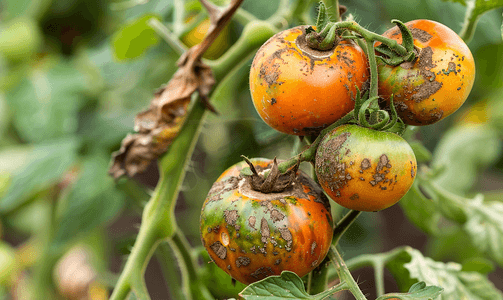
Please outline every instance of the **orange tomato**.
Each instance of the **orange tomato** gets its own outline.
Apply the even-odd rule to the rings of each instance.
[[[466,100],[473,86],[475,75],[475,66],[473,57],[469,49],[462,39],[453,31],[444,25],[430,20],[415,20],[404,24],[410,29],[414,39],[414,44],[418,50],[418,55],[416,60],[412,62],[406,62],[394,67],[380,62],[379,67],[379,92],[386,105],[390,105],[390,98],[393,94],[393,101],[399,115],[406,124],[413,125],[428,125],[439,121],[456,111]],[[401,44],[402,36],[399,28],[394,28],[385,32],[383,36],[396,40]]]
[[[245,284],[249,284],[271,275],[278,275],[285,270],[293,271],[299,276],[305,276],[323,261],[330,247],[333,233],[333,223],[330,211],[329,201],[315,182],[299,170],[293,184],[282,192],[264,193],[253,189],[250,176],[241,176],[239,171],[248,165],[242,162],[233,166],[223,173],[213,185],[202,208],[200,229],[202,242],[215,264],[237,280]],[[261,172],[271,168],[271,160],[261,159],[253,159],[256,171]]]
[[[316,156],[315,169],[319,183],[330,197],[341,206],[351,209],[362,211],[378,211],[390,207],[399,201],[411,187],[417,172],[417,162],[413,151],[407,142],[399,136],[393,133],[377,131],[355,125],[343,125],[333,130],[324,137],[317,150]]]
[[[316,134],[351,111],[354,107],[354,99],[358,87],[360,91],[369,77],[366,55],[353,41],[343,41],[337,44],[333,49],[325,51],[313,50],[306,45],[305,32],[307,26],[299,26],[281,32],[273,36],[260,48],[256,54],[251,67],[249,80],[252,99],[258,113],[269,126],[281,132],[296,135],[305,135]]]

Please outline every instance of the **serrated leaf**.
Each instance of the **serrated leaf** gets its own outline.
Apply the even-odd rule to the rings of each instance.
[[[376,299],[377,300],[395,299],[412,300],[432,300],[437,299],[440,294],[442,293],[443,289],[437,286],[427,286],[423,281],[413,284],[407,293],[392,293],[381,296]]]
[[[334,293],[345,288],[341,286],[338,288],[332,288],[316,295],[310,295],[305,291],[304,284],[301,278],[294,273],[289,271],[283,271],[280,276],[271,276],[250,285],[243,290],[239,295],[245,299],[275,300],[288,299],[298,299],[319,300],[324,299]]]
[[[81,175],[72,188],[67,200],[67,205],[60,216],[58,229],[55,234],[55,244],[62,244],[78,236],[84,235],[91,230],[114,217],[122,207],[124,202],[123,195],[118,190],[114,189],[114,183],[113,179],[109,177],[107,171],[108,161],[105,156],[96,155],[83,162]]]
[[[35,142],[40,142],[72,134],[77,130],[78,122],[77,114],[83,99],[82,93],[85,89],[85,78],[71,63],[59,62],[47,70],[41,69],[34,69],[30,75],[22,81],[19,85],[6,95],[10,109],[15,117],[13,123],[20,136],[26,141]]]
[[[459,126],[448,130],[438,144],[434,152],[432,163],[433,167],[445,166],[445,171],[435,179],[435,183],[447,190],[462,195],[469,191],[478,178],[479,171],[494,163],[499,158],[501,149],[501,141],[498,133],[495,129],[484,126]]]
[[[29,162],[24,167],[14,174],[9,188],[6,194],[0,201],[0,212],[7,213],[15,209],[26,202],[34,192],[44,189],[62,176],[65,171],[67,171],[76,158],[76,154],[78,143],[76,139],[67,139],[63,140],[59,140],[49,143],[36,145],[31,153]]]
[[[125,26],[118,32],[117,32],[113,38],[113,45],[115,57],[119,60],[124,60],[136,58],[144,54],[146,50],[155,45],[159,42],[159,38],[156,32],[148,24],[149,20],[153,18],[160,19],[157,15],[147,14],[142,16]]]
[[[411,222],[419,228],[427,233],[434,234],[438,233],[438,225],[441,215],[432,200],[426,198],[420,190],[418,185],[418,181],[415,181],[411,188],[403,198],[399,202],[405,214]]]
[[[419,251],[409,247],[405,247],[401,259],[403,262],[403,256],[409,256],[410,261],[402,265],[403,269],[408,270],[408,277],[413,280],[419,281],[423,281],[428,285],[444,287],[444,291],[438,299],[441,300],[499,300],[503,299],[503,294],[495,288],[493,284],[484,275],[474,272],[463,272],[460,264],[450,262],[450,263],[437,262],[428,257],[424,257]],[[404,272],[395,272],[397,269],[390,269],[396,278],[397,275],[404,276]]]
[[[480,195],[469,203],[470,209],[468,209],[468,219],[463,228],[471,238],[474,245],[482,252],[486,254],[501,266],[503,266],[503,202],[483,202],[483,197]]]
[[[265,299],[269,300],[290,299],[315,299],[306,292],[302,280],[294,272],[285,271],[279,276],[270,276],[265,279],[252,284],[245,288],[239,295],[245,299]]]

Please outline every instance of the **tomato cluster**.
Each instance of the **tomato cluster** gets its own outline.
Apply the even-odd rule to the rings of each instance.
[[[222,269],[237,280],[246,284],[289,270],[303,276],[312,270],[325,258],[332,240],[333,224],[327,195],[334,201],[346,208],[361,211],[378,211],[396,204],[411,188],[417,172],[417,162],[412,148],[398,133],[396,124],[411,125],[428,125],[439,121],[457,110],[467,98],[473,84],[475,71],[474,60],[467,46],[453,31],[441,24],[426,20],[415,20],[385,32],[388,44],[382,46],[396,45],[395,40],[405,45],[408,54],[394,61],[392,56],[400,52],[384,51],[375,43],[378,64],[377,73],[370,76],[368,59],[363,50],[352,40],[338,37],[330,50],[312,49],[312,32],[316,29],[306,26],[300,26],[280,32],[271,38],[258,50],[250,70],[250,89],[253,102],[258,113],[265,122],[273,128],[287,134],[315,137],[310,157],[298,156],[296,160],[312,161],[319,185],[298,169],[298,164],[281,174],[276,161],[256,159],[234,165],[220,176],[211,189],[202,209],[201,220],[201,238],[212,260]],[[365,90],[375,91],[378,95],[362,99]],[[248,166],[254,175],[240,171]],[[369,103],[378,99],[373,107]],[[392,118],[381,117],[392,114]]]

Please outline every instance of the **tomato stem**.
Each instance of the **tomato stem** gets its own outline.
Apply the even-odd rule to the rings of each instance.
[[[349,289],[355,298],[357,300],[367,300],[367,299],[362,292],[354,279],[337,249],[335,245],[331,245],[328,255],[333,264],[335,265],[340,278],[341,282],[345,282],[348,285]]]

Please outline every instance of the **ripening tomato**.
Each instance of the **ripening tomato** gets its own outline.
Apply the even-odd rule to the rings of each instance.
[[[221,56],[227,49],[229,45],[230,41],[230,28],[227,24],[212,44],[206,51],[203,56],[205,58],[214,60]],[[181,37],[182,42],[189,47],[193,46],[200,43],[204,38],[210,26],[210,19],[205,19],[195,27],[191,30]],[[189,22],[193,17],[190,17],[186,20]]]
[[[218,266],[238,281],[248,284],[272,275],[278,275],[285,270],[293,271],[299,276],[304,276],[321,263],[329,250],[333,233],[333,223],[330,211],[329,201],[319,186],[301,171],[297,171],[293,180],[283,191],[268,193],[257,191],[253,186],[258,179],[252,176],[240,176],[240,170],[248,166],[243,162],[231,167],[222,174],[213,185],[203,205],[200,222],[201,239],[211,258]],[[272,160],[260,159],[251,160],[259,174],[271,168]]]
[[[399,136],[393,133],[377,131],[355,125],[341,125],[326,135],[321,142],[317,150],[316,157],[315,170],[320,184],[328,195],[336,202],[346,208],[362,211],[378,211],[392,206],[404,196],[411,186],[415,178],[417,170],[417,162],[413,151],[407,142]]]
[[[405,123],[411,125],[427,125],[435,123],[456,111],[466,100],[473,86],[475,75],[475,68],[474,59],[469,49],[462,39],[453,31],[444,25],[430,20],[414,20],[405,24],[410,30],[414,39],[414,43],[418,51],[417,59],[412,62],[406,62],[394,67],[381,62],[378,67],[379,79],[379,94],[389,106],[391,94],[398,113]],[[383,36],[396,40],[401,43],[402,39],[401,32],[397,27],[384,32]]]
[[[249,80],[252,99],[258,113],[269,126],[283,133],[298,135],[305,135],[316,134],[351,111],[354,107],[354,98],[358,87],[360,91],[369,77],[366,55],[353,41],[341,41],[333,49],[325,51],[313,50],[306,45],[305,31],[308,26],[299,26],[281,32],[273,36],[260,48],[256,54],[251,67]]]

